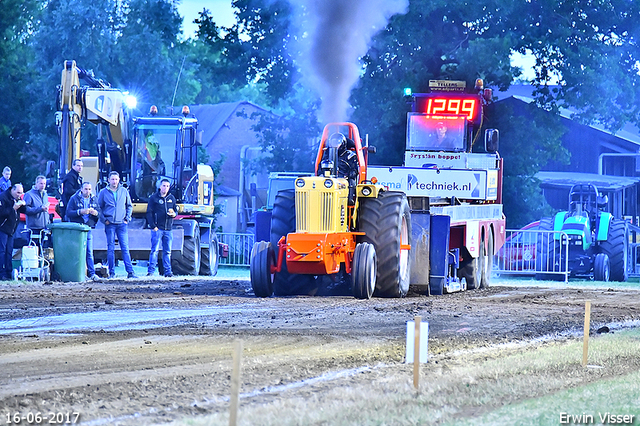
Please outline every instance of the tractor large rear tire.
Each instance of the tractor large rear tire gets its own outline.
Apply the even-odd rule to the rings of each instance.
[[[384,297],[404,297],[408,292],[410,281],[410,254],[408,250],[402,250],[401,245],[411,245],[411,229],[410,210],[405,193],[391,191],[379,193],[378,198],[367,198],[361,200],[358,215],[358,230],[366,234],[358,237],[358,242],[367,242],[372,244],[375,248],[377,259],[377,276],[375,296]]]
[[[628,278],[628,255],[629,233],[628,228],[624,220],[616,219],[612,219],[610,226],[607,240],[600,243],[600,252],[608,255],[610,263],[610,281],[626,282]]]
[[[276,196],[272,212],[270,241],[273,249],[276,255],[276,262],[278,262],[278,242],[283,236],[296,231],[295,194],[295,190],[282,190]],[[283,259],[281,271],[275,274],[273,286],[275,295],[281,296],[292,295],[302,295],[313,294],[317,288],[315,276],[303,274],[289,274],[287,268],[286,259]]]
[[[193,236],[189,237],[185,236],[184,239],[182,255],[172,256],[172,273],[176,275],[198,275],[200,267],[200,258],[201,254],[199,229],[196,228]]]
[[[541,232],[538,236],[536,244],[536,271],[540,271],[535,276],[536,280],[559,281],[564,281],[565,274],[555,274],[550,272],[564,272],[566,263],[564,258],[566,254],[563,250],[559,240],[555,240],[555,235],[551,232]],[[540,220],[539,231],[553,231],[553,218],[547,217]]]

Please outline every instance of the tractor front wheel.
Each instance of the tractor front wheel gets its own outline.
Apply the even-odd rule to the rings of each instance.
[[[375,248],[372,244],[364,242],[356,245],[353,258],[352,279],[353,296],[359,299],[370,299],[374,292],[376,284],[376,277],[377,261]]]
[[[261,241],[254,244],[251,252],[250,263],[250,278],[252,287],[254,292],[257,297],[270,297],[273,293],[274,289],[273,282],[273,275],[270,270],[275,264],[275,254],[270,242]]]
[[[610,263],[608,255],[604,253],[598,253],[595,258],[594,263],[594,280],[608,282],[610,278]]]

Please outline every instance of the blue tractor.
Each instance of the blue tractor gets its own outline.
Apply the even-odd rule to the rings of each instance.
[[[590,278],[599,281],[627,281],[628,276],[629,228],[627,222],[621,219],[617,219],[603,209],[608,205],[607,196],[603,196],[593,184],[577,184],[571,188],[569,196],[569,210],[556,213],[554,218],[541,218],[540,227],[541,232],[538,237],[536,247],[536,279],[548,279],[555,280],[564,279],[566,273],[569,277]]]

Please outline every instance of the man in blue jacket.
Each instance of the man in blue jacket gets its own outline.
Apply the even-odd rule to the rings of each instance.
[[[176,216],[176,200],[174,196],[169,193],[170,183],[169,179],[162,179],[159,190],[150,197],[147,207],[147,221],[152,231],[151,246],[151,251],[148,264],[148,276],[153,275],[157,264],[160,243],[162,243],[163,263],[165,277],[172,277],[171,263],[172,229],[173,218]]]
[[[18,225],[19,217],[20,213],[26,213],[25,203],[22,199],[23,193],[23,185],[18,183],[9,188],[0,194],[0,280],[10,280],[13,268],[12,263],[13,245],[14,235]]]
[[[105,231],[107,242],[107,259],[110,278],[115,278],[115,237],[117,234],[120,247],[121,254],[129,278],[138,278],[134,272],[129,251],[128,230],[127,226],[131,219],[133,207],[129,193],[124,187],[119,184],[120,178],[118,172],[112,171],[109,175],[109,185],[100,191],[98,197],[98,201],[100,221],[105,224]]]
[[[90,182],[83,182],[82,187],[69,199],[66,210],[66,217],[67,221],[86,225],[93,229],[98,221],[98,206],[96,197],[92,195],[92,186]],[[92,281],[100,280],[95,271],[93,252],[92,229],[87,234],[87,248],[86,255],[87,275]]]

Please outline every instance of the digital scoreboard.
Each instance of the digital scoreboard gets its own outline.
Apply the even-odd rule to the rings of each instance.
[[[463,116],[469,121],[475,123],[479,123],[481,116],[481,101],[479,96],[470,94],[456,93],[430,93],[428,94],[415,94],[415,103],[414,112],[424,113],[423,114],[444,116],[448,115]]]

